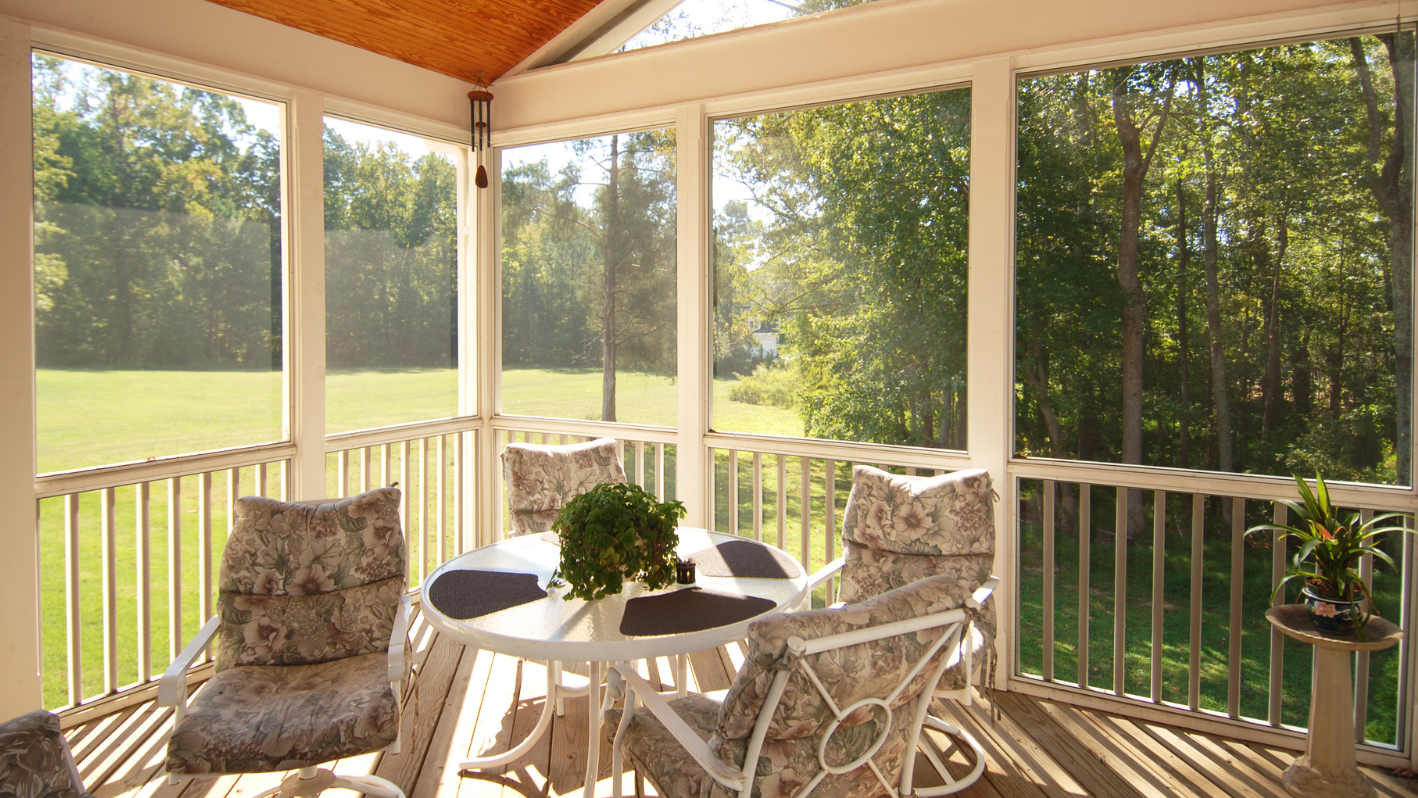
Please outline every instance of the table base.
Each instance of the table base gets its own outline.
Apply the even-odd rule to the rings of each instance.
[[[514,748],[500,754],[463,760],[459,765],[460,770],[478,770],[507,765],[521,758],[535,748],[550,725],[553,714],[560,716],[564,714],[563,698],[587,695],[590,701],[588,707],[589,711],[587,767],[582,798],[593,798],[599,767],[601,716],[600,689],[605,680],[607,666],[602,662],[591,662],[587,685],[568,688],[562,684],[560,663],[550,661],[547,665],[547,678],[546,699],[536,725],[527,738]],[[677,655],[675,664],[677,693],[682,698],[686,693],[687,655]]]

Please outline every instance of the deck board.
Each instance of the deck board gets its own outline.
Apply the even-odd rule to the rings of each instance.
[[[975,736],[986,752],[986,776],[960,796],[967,798],[1135,798],[1225,796],[1232,798],[1284,798],[1278,777],[1299,752],[1231,739],[1015,693],[997,693],[998,716],[986,696],[967,706],[937,703],[936,714]],[[564,716],[554,717],[545,740],[517,762],[481,773],[459,772],[458,763],[466,757],[507,750],[530,733],[546,700],[545,665],[467,647],[440,636],[417,616],[412,628],[414,675],[406,686],[403,715],[404,747],[400,754],[357,756],[335,764],[337,773],[378,774],[402,786],[410,798],[554,798],[581,794],[591,702],[585,697],[566,699]],[[161,771],[172,713],[150,701],[82,721],[66,731],[88,790],[98,798],[247,798],[278,783],[285,773],[209,777],[168,785]],[[691,690],[711,691],[729,686],[733,664],[742,661],[742,648],[734,646],[690,655],[687,681]],[[1381,797],[1418,798],[1418,781],[1375,768],[1362,768]],[[610,747],[602,741],[597,796],[610,795]],[[674,676],[672,659],[637,666],[672,688]],[[918,757],[919,785],[940,782],[925,757]],[[961,753],[948,750],[952,769],[967,767]],[[632,774],[626,773],[625,795],[635,795]],[[656,796],[654,785],[646,783],[645,796]],[[946,737],[933,735],[947,749]]]

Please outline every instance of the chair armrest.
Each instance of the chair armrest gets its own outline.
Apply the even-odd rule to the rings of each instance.
[[[391,683],[398,684],[403,682],[407,674],[405,656],[411,608],[411,596],[405,593],[400,600],[393,626],[388,651],[388,676]]]
[[[808,577],[808,582],[803,594],[805,603],[809,601],[812,594],[816,589],[841,571],[845,562],[845,557],[839,557]]]
[[[158,705],[166,707],[174,707],[185,703],[187,671],[196,659],[210,644],[220,626],[220,617],[212,616],[163,673],[160,680],[158,695]]]
[[[996,576],[991,576],[984,584],[973,593],[971,597],[966,600],[966,605],[973,609],[979,609],[990,598],[1000,582],[1000,578]]]
[[[662,695],[629,665],[611,666],[610,673],[623,679],[634,696],[627,696],[624,711],[628,714],[633,713],[633,700],[637,696],[679,743],[716,781],[732,790],[741,790],[747,785],[749,777],[741,771],[734,769],[714,754],[709,747],[670,706]],[[607,706],[611,700],[612,691],[607,692]]]
[[[845,563],[845,557],[840,557],[827,564],[816,572],[809,576],[808,580],[807,589],[810,593],[833,576],[840,572]]]

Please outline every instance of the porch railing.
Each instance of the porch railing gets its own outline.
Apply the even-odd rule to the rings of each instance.
[[[233,505],[239,496],[252,494],[286,497],[289,489],[289,446],[271,446],[41,477],[37,482],[37,520],[41,551],[42,675],[46,707],[75,706],[151,682],[213,611],[217,560],[230,529]]]
[[[1284,576],[1293,551],[1274,531],[1247,536],[1245,530],[1259,523],[1287,523],[1288,509],[1273,500],[1294,497],[1293,484],[1282,480],[1130,472],[1105,482],[1098,467],[1049,462],[1013,466],[1017,481],[1017,674],[1024,689],[1031,680],[1080,698],[1105,696],[1116,700],[1294,736],[1308,724],[1312,650],[1289,639],[1265,622],[1264,609],[1285,600],[1271,591]],[[1406,641],[1398,648],[1355,657],[1355,722],[1357,742],[1389,753],[1407,748],[1410,692]],[[1377,611],[1407,628],[1412,614],[1413,536],[1392,532],[1381,543],[1400,568],[1397,574],[1365,557],[1360,569],[1373,588]],[[1406,507],[1396,490],[1338,487],[1336,501],[1366,517]],[[1068,477],[1089,470],[1092,482]]]

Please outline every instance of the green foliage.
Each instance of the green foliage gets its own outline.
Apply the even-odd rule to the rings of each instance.
[[[1266,523],[1253,526],[1246,531],[1247,535],[1270,530],[1282,532],[1280,540],[1292,540],[1299,546],[1292,559],[1292,571],[1275,585],[1272,596],[1280,594],[1291,580],[1298,578],[1315,585],[1328,595],[1341,597],[1346,601],[1356,601],[1361,597],[1373,600],[1369,587],[1358,571],[1358,560],[1367,553],[1396,569],[1394,560],[1374,543],[1384,533],[1409,531],[1402,525],[1379,526],[1385,522],[1410,517],[1401,513],[1380,514],[1365,522],[1357,511],[1342,519],[1338,508],[1332,503],[1325,481],[1317,473],[1316,487],[1313,491],[1300,476],[1294,476],[1302,503],[1280,500],[1299,521],[1295,525]],[[1361,629],[1368,620],[1365,616],[1357,623]]]
[[[1349,38],[1027,78],[1019,81],[1016,246],[1016,449],[1024,454],[1118,462],[1124,433],[1121,315],[1128,298],[1118,277],[1124,159],[1114,110],[1123,101],[1146,133],[1161,124],[1160,139],[1142,188],[1137,259],[1143,299],[1143,464],[1276,474],[1321,470],[1340,480],[1409,484],[1411,329],[1411,213],[1385,206],[1372,174],[1411,175],[1412,150],[1394,149],[1395,130],[1413,129],[1395,102],[1395,77],[1411,69],[1411,34]],[[1208,319],[1208,273],[1214,268],[1215,318]],[[1235,447],[1231,463],[1222,461],[1225,440]],[[1219,411],[1223,398],[1231,417],[1224,427]]]
[[[777,324],[782,354],[794,359],[801,386],[798,408],[809,436],[898,444],[956,448],[964,446],[970,90],[951,90],[720,121],[715,126],[715,168],[722,176],[746,184],[767,221],[756,220],[734,201],[717,208],[715,229],[716,353],[721,373],[757,323]]]
[[[561,540],[561,562],[552,580],[566,582],[570,588],[564,599],[579,598],[591,601],[621,592],[624,579],[640,579],[652,590],[672,584],[675,578],[675,548],[678,542],[677,523],[687,511],[680,501],[657,502],[653,496],[637,485],[605,483],[569,500],[558,514],[553,526]]]
[[[728,389],[728,398],[737,402],[760,405],[767,405],[791,409],[795,407],[800,386],[797,374],[789,361],[779,360],[771,364],[758,364],[748,376],[735,375],[739,379]]]

